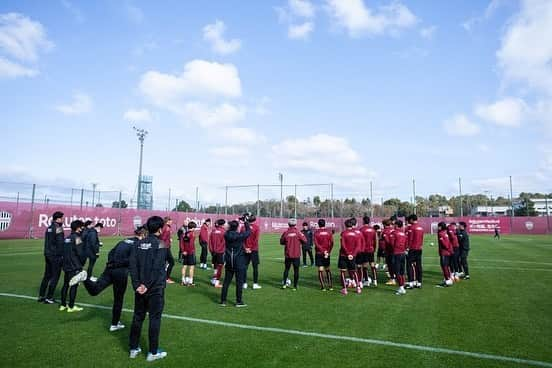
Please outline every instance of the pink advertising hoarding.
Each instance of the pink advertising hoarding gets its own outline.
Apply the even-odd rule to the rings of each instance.
[[[144,223],[151,215],[172,216],[177,228],[185,220],[193,220],[201,224],[206,218],[221,218],[232,219],[237,216],[229,216],[210,214],[139,210],[133,209],[101,208],[92,207],[60,206],[37,204],[33,207],[28,203],[0,202],[0,239],[27,238],[31,237],[42,238],[53,212],[58,210],[65,213],[65,226],[67,230],[71,221],[77,219],[89,219],[95,222],[102,222],[104,226],[103,234],[107,236],[116,235],[131,235],[135,226]],[[468,225],[468,231],[473,234],[492,234],[497,226],[501,233],[534,234],[545,234],[550,232],[550,225],[546,217],[517,217],[512,219],[508,217],[464,217],[460,218],[448,217],[446,218],[420,218],[419,222],[424,228],[427,233],[435,232],[438,221],[453,222],[465,221]],[[262,232],[281,232],[287,228],[287,219],[277,218],[259,218],[258,223]],[[343,218],[326,218],[327,226],[340,231],[343,226]],[[316,226],[317,218],[307,218],[303,220],[313,227]],[[381,218],[374,218],[372,222],[377,223],[381,222]]]

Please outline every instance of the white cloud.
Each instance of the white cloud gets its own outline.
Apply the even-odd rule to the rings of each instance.
[[[207,41],[211,43],[212,50],[217,53],[224,55],[233,53],[239,50],[241,46],[241,42],[239,39],[225,40],[224,37],[224,33],[226,29],[225,23],[217,19],[215,23],[206,25],[203,29],[203,38]]]
[[[220,147],[211,148],[209,151],[210,154],[216,157],[229,159],[234,158],[243,158],[249,156],[249,149],[239,146],[218,146]]]
[[[468,32],[472,31],[474,27],[478,24],[491,18],[496,11],[504,2],[504,0],[491,0],[491,1],[486,8],[484,14],[480,16],[473,17],[469,19],[462,23],[462,27]]]
[[[404,5],[397,1],[381,7],[376,11],[366,6],[363,0],[327,0],[327,8],[330,15],[338,26],[346,29],[351,37],[359,37],[363,35],[380,35],[385,33],[396,34],[400,29],[412,27],[418,23],[418,18]]]
[[[149,71],[142,75],[139,85],[139,89],[148,101],[159,107],[176,112],[182,111],[183,103],[183,98],[215,98],[220,97],[235,98],[241,96],[241,82],[239,77],[237,68],[231,64],[222,64],[200,60],[194,60],[185,64],[184,71],[178,75],[162,73],[157,71]]]
[[[360,157],[345,138],[323,134],[318,134],[313,136],[305,138],[290,138],[285,140],[278,144],[272,146],[272,153],[274,165],[280,168],[316,172],[332,176],[351,177],[363,177],[369,175],[368,171],[362,164]]]
[[[537,90],[552,95],[552,1],[546,0],[527,0],[522,2],[521,11],[508,26],[502,40],[500,48],[497,52],[498,63],[502,70],[506,79],[510,81],[520,81]]]
[[[216,127],[232,125],[244,119],[245,117],[246,111],[244,107],[231,104],[226,102],[218,105],[213,106],[200,102],[191,102],[185,104],[179,112],[185,119],[187,119],[204,127]]]
[[[476,106],[475,113],[481,118],[492,123],[503,126],[516,127],[520,125],[527,111],[527,106],[523,100],[518,98],[507,97],[492,104],[484,105],[483,104]]]
[[[277,7],[276,10],[278,14],[280,22],[288,25],[288,37],[291,39],[308,39],[315,27],[314,21],[316,9],[314,5],[309,0],[288,0],[288,3],[286,7]]]
[[[262,143],[266,141],[265,137],[260,135],[255,131],[253,129],[241,127],[230,127],[232,128],[227,128],[220,131],[221,136],[226,140],[235,143],[250,144],[250,145]]]
[[[478,125],[470,121],[466,116],[462,114],[458,114],[447,120],[443,124],[444,128],[448,135],[455,136],[472,136],[476,135],[481,131]]]
[[[310,18],[314,17],[315,13],[315,8],[310,1],[306,0],[289,0],[288,3],[289,8],[292,14],[299,17]]]
[[[132,123],[137,122],[149,122],[153,120],[153,118],[149,110],[147,109],[129,109],[124,113],[123,118],[125,120]]]
[[[288,37],[292,39],[308,39],[308,38],[310,34],[314,29],[314,23],[312,22],[305,22],[305,23],[298,25],[289,25],[288,30]]]
[[[49,51],[54,45],[46,36],[46,32],[41,23],[32,20],[24,15],[17,13],[0,14],[0,78],[34,77],[40,73],[34,65],[38,60],[40,53]]]
[[[28,68],[22,65],[10,61],[1,57],[0,58],[0,78],[6,78],[29,77],[35,77],[38,73],[37,69]]]
[[[88,95],[83,93],[78,92],[73,95],[73,99],[72,103],[59,105],[55,107],[56,110],[66,115],[79,115],[87,113],[91,111],[93,105],[92,100]]]
[[[437,26],[433,26],[435,25],[424,28],[423,27],[420,31],[420,36],[425,39],[432,39],[436,30],[437,30]]]

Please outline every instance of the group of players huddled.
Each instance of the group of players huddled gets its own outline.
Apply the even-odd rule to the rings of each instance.
[[[137,228],[133,237],[122,240],[109,252],[106,267],[99,278],[92,277],[93,267],[99,255],[101,243],[98,236],[103,226],[79,220],[70,223],[71,234],[65,239],[63,225],[63,213],[56,211],[52,217],[52,222],[45,233],[44,252],[46,267],[39,291],[38,301],[47,304],[55,304],[53,297],[62,269],[64,277],[59,310],[71,313],[83,310],[75,302],[79,283],[83,283],[89,295],[97,295],[112,284],[114,298],[110,331],[123,329],[120,319],[129,273],[135,294],[134,314],[130,334],[130,357],[135,358],[142,352],[138,344],[145,315],[150,314],[148,362],[163,358],[168,354],[159,349],[158,342],[161,316],[164,304],[164,290],[167,284],[175,284],[170,275],[175,263],[170,247],[172,239],[172,220],[168,217],[151,216],[145,225]],[[404,295],[407,289],[422,288],[422,251],[424,240],[424,230],[415,214],[406,217],[407,225],[395,217],[382,221],[382,226],[372,223],[368,215],[362,218],[363,225],[358,227],[356,218],[344,220],[345,229],[341,232],[337,266],[340,274],[341,294],[347,295],[350,288],[361,294],[363,287],[378,287],[378,268],[387,271],[387,285],[398,285],[397,295]],[[226,306],[228,290],[234,276],[236,280],[236,307],[245,307],[242,297],[247,286],[247,271],[250,264],[253,269],[253,289],[259,289],[259,241],[260,229],[254,215],[246,214],[232,221],[217,219],[211,229],[211,219],[205,220],[198,231],[196,222],[187,221],[177,231],[179,246],[179,260],[182,264],[180,285],[194,287],[195,251],[195,233],[199,231],[200,269],[209,269],[207,258],[210,251],[213,273],[210,284],[221,289],[220,306]],[[297,227],[297,220],[292,218],[288,220],[288,229],[280,236],[280,243],[284,248],[284,267],[281,289],[297,290],[301,257],[303,255],[303,266],[307,267],[307,256],[318,269],[318,278],[321,291],[333,291],[333,283],[330,258],[334,245],[335,228],[327,228],[325,219],[319,219],[314,230],[304,221],[301,231]],[[469,239],[464,222],[447,224],[441,221],[438,225],[438,249],[443,276],[441,287],[451,286],[457,280],[470,278],[468,267]],[[288,278],[293,265],[293,281]],[[88,270],[83,269],[88,260]],[[314,245],[315,257],[311,252]]]

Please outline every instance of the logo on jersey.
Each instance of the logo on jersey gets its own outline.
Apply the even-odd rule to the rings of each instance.
[[[0,232],[7,231],[11,223],[12,218],[12,214],[6,211],[0,211]]]
[[[144,250],[148,250],[152,248],[152,244],[150,243],[142,243],[139,245],[139,249]]]

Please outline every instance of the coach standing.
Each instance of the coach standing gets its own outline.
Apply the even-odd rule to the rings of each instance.
[[[53,304],[54,302],[53,295],[60,277],[63,264],[64,235],[63,226],[63,218],[64,214],[57,210],[52,216],[52,222],[45,232],[44,248],[45,264],[45,269],[39,292],[38,302],[42,302],[46,304]]]
[[[88,277],[92,279],[92,281],[96,281],[96,278],[93,277],[93,269],[97,260],[99,257],[100,248],[102,244],[99,239],[99,234],[103,228],[103,224],[99,222],[94,225],[94,228],[89,228],[85,235],[82,237],[84,244],[84,248],[85,256],[88,260],[88,266],[87,271]]]
[[[457,235],[459,243],[460,253],[460,258],[461,276],[466,280],[470,279],[468,263],[468,256],[470,248],[470,243],[469,236],[466,230],[467,226],[465,222],[459,222],[459,226],[458,228]]]
[[[129,269],[133,288],[135,292],[135,299],[134,314],[130,334],[130,358],[136,358],[141,351],[139,343],[142,325],[147,312],[149,315],[149,352],[147,356],[149,362],[167,357],[167,353],[159,349],[159,337],[162,313],[164,305],[164,292],[166,285],[166,262],[169,249],[167,245],[159,239],[164,225],[164,219],[158,216],[152,216],[147,221],[146,226],[149,234],[147,238],[138,241],[136,246],[132,247],[129,259]]]
[[[200,230],[199,239],[199,243],[201,247],[200,262],[200,269],[208,269],[207,260],[208,255],[209,233],[209,228],[211,224],[211,219],[207,218],[201,226]]]
[[[166,268],[167,272],[166,282],[170,284],[176,283],[171,278],[172,269],[174,268],[175,261],[170,248],[172,241],[172,219],[168,216],[163,219],[164,223],[159,239],[164,242],[168,249],[166,262],[167,264]]]
[[[236,277],[236,307],[244,307],[248,306],[243,301],[242,297],[243,291],[243,286],[245,279],[246,261],[244,251],[244,242],[250,235],[249,215],[245,215],[240,219],[244,224],[244,230],[240,233],[239,228],[240,223],[235,220],[228,222],[229,227],[224,236],[226,244],[225,255],[225,274],[221,296],[221,306],[226,306],[228,289],[235,274]]]

